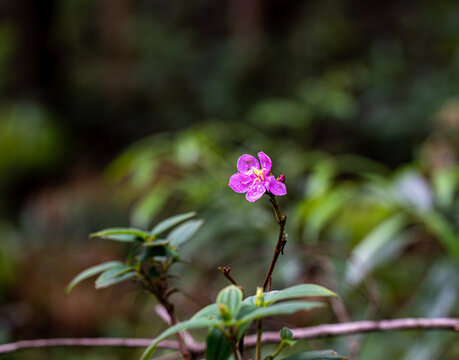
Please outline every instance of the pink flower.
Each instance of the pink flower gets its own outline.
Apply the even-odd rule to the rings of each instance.
[[[232,175],[229,181],[229,185],[236,193],[246,193],[246,198],[249,202],[253,202],[261,198],[264,193],[268,192],[274,195],[282,196],[287,194],[287,190],[285,185],[283,182],[279,181],[272,175],[270,175],[272,163],[269,157],[261,151],[257,154],[260,161],[260,164],[256,158],[248,154],[245,154],[240,157],[237,162],[237,168],[239,172]]]

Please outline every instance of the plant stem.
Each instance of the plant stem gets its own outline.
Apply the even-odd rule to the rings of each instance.
[[[232,350],[233,356],[235,360],[241,360],[241,357],[239,352],[237,348],[237,346],[232,346]]]
[[[286,241],[284,230],[287,218],[287,216],[281,214],[280,208],[277,199],[275,195],[269,194],[270,198],[270,202],[273,208],[276,220],[279,226],[279,231],[278,240],[274,250],[273,257],[267,273],[264,280],[262,287],[264,291],[271,291],[271,279],[277,260],[279,256],[283,251]],[[256,345],[256,360],[261,360],[261,348],[262,326],[262,320],[258,318],[256,325],[257,340]]]
[[[182,335],[178,332],[176,335],[178,342],[179,348],[182,355],[185,360],[191,360],[191,356],[189,352],[186,348]],[[174,306],[166,300],[165,303],[162,303],[168,313],[171,320],[171,324],[172,326],[178,324],[177,320],[175,316]]]
[[[230,282],[236,286],[242,291],[243,295],[243,297],[245,297],[244,288],[238,284],[234,278],[230,273],[231,269],[231,267],[227,267],[219,266],[218,269]]]
[[[287,218],[287,216],[281,214],[280,208],[277,200],[275,195],[269,194],[271,204],[273,208],[275,214],[276,220],[279,226],[279,231],[278,240],[274,250],[274,252],[272,260],[262,286],[263,291],[270,291],[271,285],[271,277],[278,258],[281,253],[283,253],[283,250],[286,243],[286,237],[284,231],[285,226]]]
[[[229,333],[225,331],[223,327],[217,327],[226,337],[230,344],[234,359],[235,360],[241,360],[241,354],[239,350],[238,349],[238,344],[236,340],[235,331],[234,327],[230,327],[229,329]]]
[[[139,274],[143,281],[142,283],[145,289],[155,296],[159,302],[166,310],[170,318],[170,322],[172,326],[178,323],[175,313],[174,305],[168,301],[168,285],[167,280],[164,280],[158,284],[153,283],[152,279],[140,268]],[[176,335],[180,351],[182,355],[184,360],[191,360],[191,356],[185,345],[185,343],[181,334],[177,333]]]
[[[262,329],[262,321],[261,319],[257,319],[256,326],[257,341],[256,342],[256,360],[261,360],[261,347]]]
[[[275,352],[271,355],[271,359],[275,359],[287,345],[285,342],[281,341],[281,342]]]

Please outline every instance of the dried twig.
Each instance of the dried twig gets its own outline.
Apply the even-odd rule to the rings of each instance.
[[[234,278],[230,273],[231,269],[231,267],[229,267],[219,266],[217,269],[234,285],[238,287],[242,292],[242,293],[245,298],[244,288],[238,284]]]
[[[360,333],[405,330],[440,330],[459,331],[459,318],[403,318],[401,319],[374,321],[360,321],[335,324],[327,324],[316,326],[302,328],[292,329],[294,339],[309,339],[333,336],[339,336]],[[0,345],[0,354],[13,352],[24,349],[63,346],[86,346],[90,347],[103,346],[134,347],[147,347],[154,339],[140,338],[58,338],[51,339],[26,340]],[[262,338],[262,343],[276,343],[280,341],[279,332],[264,332]],[[205,344],[187,344],[187,346],[193,354],[203,354]],[[159,343],[159,348],[179,349],[177,341],[166,341]],[[245,336],[245,346],[252,347],[256,344],[256,335]]]

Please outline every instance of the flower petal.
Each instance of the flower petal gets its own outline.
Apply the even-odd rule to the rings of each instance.
[[[258,183],[252,187],[247,193],[246,195],[246,199],[250,202],[253,202],[257,200],[262,197],[266,190],[265,186],[263,184],[259,183]]]
[[[264,169],[264,175],[269,175],[270,171],[271,173],[272,162],[270,158],[264,153],[262,152],[260,152],[257,154],[261,164],[262,169]]]
[[[274,195],[283,196],[281,195],[286,195],[287,193],[286,185],[283,183],[277,180],[273,180],[269,182],[268,187],[268,191]]]
[[[265,185],[266,191],[269,191],[269,185],[271,182],[276,180],[275,176],[271,175],[270,175],[266,177],[263,183],[264,187]]]
[[[250,190],[249,186],[253,181],[252,177],[251,176],[239,173],[236,173],[231,176],[229,181],[229,185],[235,192],[240,193],[244,193]]]
[[[248,154],[245,154],[240,157],[239,158],[237,162],[237,168],[240,173],[246,173],[252,169],[252,167],[254,167],[259,170],[260,166],[258,160],[252,156]]]

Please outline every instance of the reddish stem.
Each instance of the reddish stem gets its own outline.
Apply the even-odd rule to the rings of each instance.
[[[243,297],[245,297],[244,292],[244,288],[238,284],[234,278],[230,273],[231,269],[231,267],[227,267],[219,266],[218,269],[230,282],[236,286],[242,291],[243,295]]]
[[[267,273],[263,283],[263,291],[266,291],[266,288],[269,292],[271,289],[271,277],[275,267],[278,258],[281,253],[282,255],[286,242],[286,237],[284,231],[285,226],[287,218],[287,215],[281,215],[280,209],[279,205],[275,196],[269,193],[271,203],[276,217],[276,220],[279,225],[279,229],[278,240],[274,250],[273,257]]]
[[[177,324],[178,323],[177,319],[175,315],[174,306],[166,299],[165,301],[161,301],[168,314],[170,318],[171,324],[172,326]],[[185,343],[181,334],[177,332],[176,336],[178,341],[179,348],[182,355],[185,360],[191,360],[191,355],[187,349],[185,345]]]

